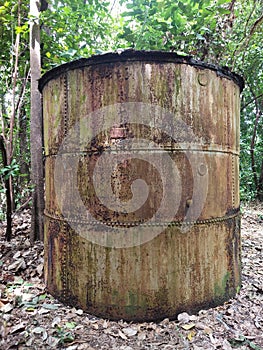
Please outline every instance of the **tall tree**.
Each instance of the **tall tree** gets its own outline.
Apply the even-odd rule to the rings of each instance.
[[[35,0],[30,0],[30,16],[31,20],[30,27],[30,57],[31,79],[31,112],[30,133],[31,155],[31,178],[33,186],[31,235],[30,236],[32,242],[38,239],[43,240],[44,234],[43,216],[44,208],[44,178],[43,155],[43,137],[42,116],[41,95],[38,89],[38,81],[41,75],[40,37],[40,27],[39,22],[40,6],[40,2]]]
[[[20,0],[16,1],[0,1],[0,67],[1,74],[0,87],[0,146],[1,150],[0,155],[3,166],[0,172],[0,175],[4,178],[3,185],[4,183],[6,197],[5,204],[7,221],[6,236],[7,241],[11,239],[12,227],[12,215],[15,208],[14,185],[14,177],[17,177],[19,173],[19,167],[16,157],[17,133],[17,121],[20,116],[22,107],[24,100],[27,83],[27,78],[26,49],[24,48],[25,38],[27,31],[27,23],[25,23],[25,13],[27,13],[25,2]],[[21,58],[22,54],[24,56],[23,61],[23,65]]]

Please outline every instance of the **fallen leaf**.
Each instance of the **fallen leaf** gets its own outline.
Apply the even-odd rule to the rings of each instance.
[[[189,318],[190,321],[197,321],[198,319],[199,318],[195,315],[190,315]]]
[[[200,322],[197,322],[195,326],[197,329],[203,330],[207,327],[204,323]]]
[[[20,323],[12,327],[10,332],[11,334],[15,333],[19,331],[21,331],[25,329],[26,323],[22,322],[24,323]]]
[[[41,307],[38,311],[38,314],[42,315],[40,314],[46,314],[50,312],[50,310],[42,307],[42,309]]]
[[[187,314],[189,313],[184,312],[179,314],[178,314],[177,318],[179,322],[185,322],[185,323],[189,322],[190,318],[191,317]]]
[[[204,330],[205,333],[208,334],[212,334],[213,331],[212,330],[210,327],[205,327]]]
[[[224,350],[232,350],[232,346],[231,345],[228,341],[229,340],[224,339],[223,341],[222,348]]]
[[[38,265],[36,269],[38,274],[41,275],[42,275],[43,269],[43,264],[39,264],[41,265]]]
[[[170,318],[165,318],[161,323],[160,321],[160,325],[168,325],[170,320],[168,319]]]
[[[24,258],[20,258],[22,259],[17,260],[10,265],[8,267],[9,272],[10,270],[14,270],[16,272],[20,269],[24,270],[26,268],[26,264]]]
[[[7,313],[14,309],[14,306],[10,303],[6,303],[8,304],[2,304],[1,308],[0,306],[0,311],[4,313]]]
[[[57,338],[52,336],[49,336],[47,339],[46,343],[48,343],[46,344],[53,348],[57,348],[58,344],[60,340],[60,339]]]
[[[58,316],[54,318],[52,322],[52,327],[55,327],[59,325],[61,321],[61,318]]]
[[[22,295],[22,301],[29,301],[33,299],[34,298],[34,294],[28,293],[22,293],[21,297]]]
[[[190,331],[187,335],[188,340],[191,341],[196,334],[196,332],[192,330],[193,331]]]
[[[123,333],[129,337],[131,337],[137,334],[137,330],[133,328],[129,327],[125,328],[122,329]]]
[[[38,297],[38,300],[41,301],[45,299],[46,299],[47,295],[45,292],[44,294],[40,294]]]
[[[104,329],[107,329],[109,324],[110,323],[106,320],[104,320],[103,325],[102,325]]]
[[[33,329],[32,332],[37,334],[41,334],[44,330],[44,328],[42,327],[37,327]]]
[[[21,256],[21,252],[19,251],[17,251],[13,256],[14,259],[16,259],[20,257]]]
[[[146,333],[144,332],[142,332],[138,334],[138,340],[142,340],[141,341],[146,339]]]
[[[119,330],[118,333],[119,337],[120,337],[125,340],[127,339],[126,335],[122,332]]]
[[[76,314],[81,316],[82,314],[83,316],[84,311],[81,309],[77,309],[75,312]]]
[[[54,304],[48,304],[44,303],[43,302],[42,307],[49,310],[57,310],[58,309],[58,305]]]
[[[74,329],[76,327],[76,323],[74,322],[66,322],[65,327],[69,329]]]
[[[181,329],[182,328],[185,330],[189,330],[195,327],[195,323],[188,323],[190,324],[181,325]]]

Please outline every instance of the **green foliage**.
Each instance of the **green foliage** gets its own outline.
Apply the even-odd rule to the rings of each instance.
[[[18,165],[15,159],[13,159],[10,165],[6,166],[7,167],[2,167],[0,170],[0,176],[4,176],[3,177],[6,181],[10,176],[15,177],[19,175],[20,174],[19,163]]]
[[[59,64],[82,57],[87,57],[93,54],[107,50],[110,40],[112,19],[108,12],[109,2],[88,0],[90,1],[67,0],[63,1],[54,0],[46,11],[41,12],[42,44],[42,59],[43,69],[45,70],[55,65]]]
[[[230,2],[225,0],[213,1],[208,0],[202,1],[198,1],[190,0],[186,1],[156,0],[134,0],[127,3],[127,10],[121,15],[124,17],[123,30],[120,36],[124,41],[128,41],[131,46],[137,49],[155,49],[170,50],[194,55],[198,58],[204,58],[204,56],[210,54],[211,57],[216,57],[221,50],[223,39],[220,35],[218,26],[222,18],[231,12],[224,6]]]
[[[73,333],[68,330],[73,328],[76,326],[72,327],[68,327],[67,324],[70,324],[67,322],[66,326],[62,327],[61,326],[57,326],[56,335],[57,338],[59,338],[59,344],[63,344],[73,342],[75,338]],[[73,324],[72,322],[71,324]]]

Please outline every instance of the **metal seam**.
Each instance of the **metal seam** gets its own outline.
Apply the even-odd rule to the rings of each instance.
[[[66,222],[63,222],[62,225],[62,232],[63,246],[61,254],[62,255],[61,264],[61,272],[62,290],[62,296],[65,301],[67,297],[67,279],[66,275],[67,267],[67,241],[66,226]]]
[[[66,227],[67,223],[66,222],[62,222],[62,237],[63,243],[61,255],[61,270],[62,292],[62,297],[65,301],[67,297],[67,265],[67,240]],[[64,139],[67,135],[68,131],[68,84],[67,73],[65,73],[63,83],[63,105],[64,127]]]
[[[163,152],[161,151],[164,151],[174,153],[180,153],[191,152],[209,153],[221,153],[225,154],[239,157],[239,152],[232,151],[228,150],[224,151],[218,150],[220,151],[212,150],[197,150],[181,149],[172,149],[164,148],[160,151],[158,148],[157,151]],[[60,153],[59,156],[63,155],[64,156],[77,156],[75,157],[83,156],[87,156],[91,155],[95,153],[103,153],[99,151],[80,151],[78,152],[68,152]],[[106,149],[102,151],[104,152],[111,153],[117,153],[126,151],[125,149]],[[140,148],[142,149],[132,149],[133,152],[144,151],[142,152],[149,151],[149,152],[156,151],[153,149],[144,149]],[[59,155],[56,153],[51,153],[44,156],[47,157],[55,157]],[[126,150],[130,152],[132,151],[128,149]]]
[[[134,226],[143,227],[170,226],[168,227],[187,225],[199,225],[211,223],[215,223],[229,220],[241,216],[239,211],[231,215],[226,215],[222,217],[201,220],[189,221],[182,221],[160,222],[155,222],[151,223],[147,222],[146,223],[126,222],[107,222],[92,220],[82,220],[79,218],[69,219],[52,214],[45,211],[44,215],[54,220],[65,221],[69,223],[73,223],[89,225],[105,225],[115,227],[129,227]]]
[[[236,188],[235,183],[236,185],[235,168],[235,159],[232,154],[231,159],[231,165],[232,177],[231,182],[232,180],[232,204],[233,208],[235,206],[236,198]]]
[[[64,76],[63,86],[64,94],[64,112],[63,110],[64,118],[64,138],[67,135],[68,131],[68,85],[67,72]]]

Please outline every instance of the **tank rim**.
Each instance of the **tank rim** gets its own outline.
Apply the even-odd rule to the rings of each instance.
[[[232,80],[239,86],[241,93],[245,85],[243,77],[238,74],[233,72],[227,67],[222,67],[195,59],[191,56],[178,55],[177,53],[173,52],[149,50],[140,50],[128,49],[118,52],[111,52],[98,55],[94,55],[88,58],[80,58],[80,59],[65,63],[53,68],[45,73],[39,80],[38,88],[41,93],[48,82],[71,70],[77,69],[100,64],[105,64],[121,62],[133,62],[138,61],[155,63],[156,62],[185,64],[202,69],[209,69],[216,72],[218,76]]]

